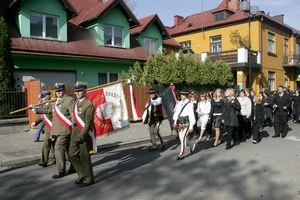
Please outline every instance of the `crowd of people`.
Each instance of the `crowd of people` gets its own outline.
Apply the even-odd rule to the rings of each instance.
[[[213,92],[210,92],[198,94],[184,90],[180,92],[173,114],[174,128],[178,135],[181,145],[180,151],[177,157],[179,161],[186,157],[186,150],[189,145],[189,153],[193,153],[198,144],[205,138],[205,140],[214,140],[212,146],[213,147],[219,146],[222,142],[226,142],[226,151],[246,140],[252,138],[253,144],[258,144],[261,139],[261,131],[266,126],[274,127],[274,133],[273,138],[280,137],[285,138],[288,132],[288,120],[291,119],[295,123],[299,123],[300,109],[300,98],[299,91],[291,92],[290,89],[279,86],[277,91],[272,93],[266,90],[256,94],[252,91],[248,89],[241,89],[240,92],[228,87],[224,93],[221,89],[217,89]],[[155,139],[155,135],[160,138],[162,151],[165,147],[164,143],[160,136],[159,129],[162,119],[162,101],[156,90],[152,88],[149,92],[150,98],[147,104],[147,108],[151,108],[149,114],[152,120],[145,120],[149,124],[149,128],[152,145],[149,150],[157,150]],[[196,139],[194,143],[191,139],[195,135]]]

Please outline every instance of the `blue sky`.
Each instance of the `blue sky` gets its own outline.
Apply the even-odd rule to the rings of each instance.
[[[157,13],[163,22],[167,26],[173,26],[173,15],[180,15],[184,17],[201,12],[202,8],[202,0],[127,0],[128,4],[132,7],[134,12],[138,18],[141,18],[153,14]],[[271,16],[282,14],[286,15],[285,16],[285,23],[290,25],[299,30],[300,30],[300,0],[251,0],[251,6],[258,6],[260,10],[264,10],[267,14],[269,12]],[[209,10],[214,8],[222,2],[222,0],[203,0],[203,10]]]

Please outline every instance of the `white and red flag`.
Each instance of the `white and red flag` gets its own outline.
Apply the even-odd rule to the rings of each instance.
[[[136,98],[135,97],[134,91],[132,83],[132,80],[130,79],[128,79],[128,81],[130,93],[131,107],[132,111],[133,121],[137,121],[142,119],[141,112],[139,110]]]
[[[122,83],[117,83],[112,85],[108,86],[92,91],[87,91],[87,96],[94,106],[95,110],[94,117],[94,126],[96,138],[104,135],[111,131],[120,129],[128,126],[129,124],[128,114]]]

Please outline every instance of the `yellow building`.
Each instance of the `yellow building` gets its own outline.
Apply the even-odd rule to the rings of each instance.
[[[263,88],[269,88],[270,91],[276,90],[278,85],[289,86],[293,90],[297,89],[300,85],[300,73],[300,32],[287,25],[283,21],[283,15],[272,17],[261,11],[249,13],[240,9],[240,7],[250,5],[244,0],[224,0],[217,8],[189,16],[185,18],[178,16],[174,16],[174,27],[168,27],[168,32],[181,44],[183,51],[190,51],[198,55],[203,60],[209,58],[213,60],[222,59],[231,65],[237,85],[242,88],[251,86],[256,92]],[[234,33],[241,37],[245,45],[232,42],[230,37]],[[250,34],[250,51],[248,51],[249,41]]]

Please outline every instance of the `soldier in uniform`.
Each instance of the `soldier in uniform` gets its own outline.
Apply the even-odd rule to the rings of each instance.
[[[45,137],[43,144],[42,151],[42,157],[40,162],[38,165],[43,167],[47,167],[48,162],[49,158],[50,150],[53,156],[54,156],[54,146],[55,141],[53,136],[51,137],[50,138],[50,133],[52,126],[52,112],[48,112],[48,114],[42,114],[42,117],[33,122],[31,126],[33,127],[37,125],[43,121],[45,125],[44,127]],[[41,99],[42,103],[46,102],[50,100],[50,91],[46,91],[41,94]],[[42,105],[41,108],[48,110],[51,110],[53,105],[52,101]],[[38,113],[38,110],[36,110],[36,113]],[[54,158],[54,162],[55,160],[55,156]]]
[[[91,160],[88,149],[88,141],[87,136],[88,138],[89,133],[93,128],[93,124],[94,108],[92,104],[86,96],[86,90],[87,86],[86,83],[79,83],[77,82],[75,86],[75,92],[77,100],[74,107],[73,118],[73,130],[71,135],[71,139],[69,153],[70,159],[78,175],[78,179],[75,182],[75,184],[79,184],[79,186],[83,187],[91,185],[94,183],[94,177],[92,167]]]
[[[159,139],[161,144],[161,150],[164,150],[165,146],[162,138],[160,134],[160,126],[163,119],[162,106],[162,101],[161,97],[158,96],[157,91],[155,88],[150,88],[148,92],[150,98],[147,103],[145,107],[145,111],[148,115],[147,119],[145,119],[144,123],[147,123],[149,126],[149,132],[152,146],[149,147],[149,150],[152,151],[157,150],[156,141],[156,135]]]
[[[52,178],[56,179],[75,172],[71,164],[67,174],[66,171],[66,152],[68,152],[70,141],[72,129],[72,125],[71,118],[73,110],[74,102],[73,98],[66,94],[65,87],[64,83],[55,83],[55,91],[57,98],[56,102],[53,105],[53,110],[52,108],[53,116],[52,124],[53,124],[50,135],[56,137],[56,140],[54,148],[55,153],[56,165],[58,172],[53,175]],[[50,111],[46,109],[41,109],[38,113],[49,113]]]

